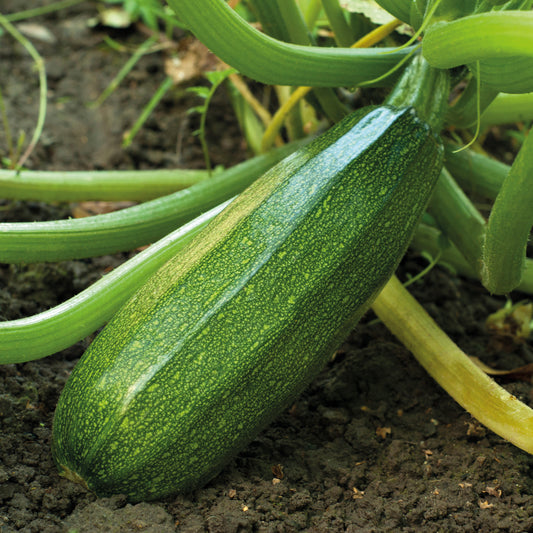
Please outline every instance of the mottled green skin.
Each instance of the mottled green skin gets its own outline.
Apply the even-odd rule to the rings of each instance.
[[[355,113],[264,175],[213,221],[188,249],[162,267],[101,332],[75,368],[58,402],[53,429],[55,460],[65,475],[83,481],[98,494],[126,493],[132,501],[153,499],[192,489],[211,479],[226,462],[294,399],[318,373],[394,271],[428,199],[442,164],[442,148],[427,126],[416,118],[413,110],[378,107]]]

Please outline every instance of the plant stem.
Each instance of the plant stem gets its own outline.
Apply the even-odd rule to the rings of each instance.
[[[290,42],[297,44],[304,45],[310,44],[310,35],[303,16],[296,1],[294,0],[276,0],[278,12],[287,27],[290,38]]]
[[[10,128],[2,92],[0,87],[0,114],[2,119],[2,123],[6,139],[7,145],[7,154],[11,161],[15,164],[15,153],[13,143],[13,139]]]
[[[338,0],[322,0],[322,4],[327,17],[334,34],[335,41],[339,47],[350,47],[354,40],[350,26],[347,22]]]
[[[500,11],[495,11],[475,15],[467,16],[451,22],[438,22],[429,27],[423,39],[423,54],[430,64],[437,68],[452,68],[457,66],[471,63],[477,60],[509,56],[526,56],[533,57],[533,12],[521,11],[504,12]]]
[[[293,85],[303,85],[317,87],[357,86],[362,81],[377,78],[395,66],[399,60],[408,55],[411,49],[399,50],[388,48],[355,50],[343,48],[333,48],[304,46],[284,43],[261,33],[249,25],[240,17],[222,0],[170,0],[169,3],[179,17],[202,42],[224,61],[238,70],[243,74],[266,84]]]
[[[307,26],[310,32],[314,28],[317,20],[320,14],[321,8],[322,10],[322,5],[320,0],[309,0],[307,7],[304,14],[305,21]]]
[[[174,84],[173,79],[169,76],[167,76],[154,93],[147,105],[142,110],[140,115],[137,119],[132,127],[124,138],[122,145],[123,149],[129,147],[136,135],[144,123],[161,100]]]
[[[286,42],[292,42],[293,40],[299,44],[308,44],[308,35],[304,36],[302,42],[298,42],[296,36],[291,36],[288,26],[288,22],[283,16],[280,10],[280,3],[276,0],[247,0],[252,11],[257,18],[261,25],[262,31],[276,39]],[[294,10],[295,5],[294,0],[290,0],[289,3],[292,4],[289,9]]]
[[[27,51],[34,61],[39,77],[39,87],[40,91],[39,104],[39,110],[37,122],[32,138],[26,150],[15,166],[21,168],[37,144],[43,129],[46,115],[47,101],[47,83],[44,62],[40,55],[30,41],[25,37],[11,24],[7,18],[0,13],[0,25],[4,27]]]
[[[437,263],[445,268],[451,269],[458,274],[472,279],[481,280],[479,274],[464,258],[457,249],[454,244],[448,241],[444,246],[442,240],[442,232],[438,229],[426,224],[420,224],[417,229],[411,242],[410,247],[415,251],[428,253],[433,257],[439,256]],[[533,259],[526,259],[521,281],[516,290],[533,296]]]
[[[238,194],[273,165],[310,140],[306,139],[298,143],[291,144],[245,162],[181,191],[115,212],[77,219],[24,223],[0,223],[0,262],[9,263],[53,261],[90,257],[129,250],[155,241],[207,210]]]
[[[312,87],[306,86],[300,86],[291,95],[289,99],[278,109],[265,131],[262,141],[261,147],[262,151],[266,151],[271,147],[287,116],[296,104],[312,90]],[[359,48],[372,46],[377,43],[391,33],[401,22],[395,19],[394,21],[379,27],[370,32],[352,45],[352,48]]]
[[[492,293],[505,294],[514,289],[520,282],[524,265],[527,244],[533,223],[533,177],[531,173],[533,168],[533,134],[530,130],[507,176],[504,181],[492,208],[487,227],[482,256],[482,268],[481,272],[483,285]]]
[[[16,171],[0,169],[0,196],[5,199],[30,200],[49,202],[71,202],[92,200],[113,201],[125,200],[134,201],[144,201],[170,194],[176,191],[190,187],[208,178],[208,172],[203,170],[173,169],[104,171],[48,171],[28,170]]]
[[[243,96],[241,89],[237,89],[232,79],[228,86],[228,91],[234,111],[248,148],[256,155],[261,153],[260,142],[264,132],[264,125],[260,120],[249,103]],[[276,140],[276,145],[281,146],[284,141],[280,138]]]
[[[443,168],[428,207],[428,211],[435,219],[438,225],[447,237],[452,241],[474,270],[479,272],[481,257],[481,249],[485,226],[485,221],[479,212],[457,184],[447,170]]]
[[[252,6],[256,9],[260,22],[268,34],[275,38],[301,45],[313,45],[314,41],[297,4],[294,0],[281,0],[274,2],[270,0],[251,0]],[[331,121],[336,122],[342,119],[347,113],[345,106],[341,103],[334,90],[330,88],[314,88],[313,92],[319,104]],[[301,129],[301,113],[295,113],[295,108],[285,116],[284,122],[288,122],[287,127],[290,132]],[[290,135],[290,139],[299,138]],[[287,100],[282,100],[282,107]]]
[[[433,258],[438,256],[437,264],[448,268],[454,271],[454,273],[473,279],[479,280],[479,276],[475,269],[470,265],[452,242],[444,236],[441,230],[431,225],[424,223],[420,223],[415,232],[412,240],[410,244],[411,249],[421,253],[427,253]]]
[[[272,117],[270,113],[255,96],[250,90],[248,86],[241,76],[236,73],[234,73],[229,76],[229,80],[248,105],[255,113],[259,118],[264,126],[268,125],[272,119]]]
[[[507,124],[513,124],[517,122],[528,122],[533,120],[533,92],[522,94],[509,94],[501,93],[495,99],[487,108],[482,116],[482,128],[486,128],[491,126]]]
[[[229,202],[207,212],[166,236],[112,271],[83,291],[61,304],[42,313],[26,318],[9,321],[0,322],[0,364],[21,363],[47,356],[72,345],[95,331],[111,318],[116,312],[130,297],[161,265],[174,256],[202,230],[212,218],[222,210]]]
[[[495,199],[505,178],[509,172],[510,166],[504,163],[469,149],[465,150],[459,150],[460,146],[449,142],[445,144],[445,165],[447,169],[465,192],[479,194],[484,196],[491,200]]]
[[[488,428],[526,452],[533,453],[533,410],[505,390],[478,368],[458,346],[454,344],[403,286],[394,275],[373,304],[372,308],[387,327],[415,357],[431,376],[465,409]]]
[[[150,48],[157,40],[157,36],[152,36],[147,39],[139,46],[136,49],[132,55],[121,68],[106,88],[95,101],[90,104],[93,107],[99,107],[116,89],[123,80],[129,73],[142,56],[147,53]]]
[[[478,104],[482,114],[496,97],[499,91],[480,83],[479,90],[476,78],[472,77],[469,81],[467,86],[458,101],[451,107],[448,110],[445,118],[447,123],[459,128],[468,128],[476,125],[478,118]]]

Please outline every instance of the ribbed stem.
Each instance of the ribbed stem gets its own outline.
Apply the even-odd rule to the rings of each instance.
[[[465,17],[451,22],[439,22],[429,27],[423,40],[423,53],[428,62],[436,68],[452,68],[457,66],[471,63],[477,60],[508,56],[526,56],[533,57],[533,12],[523,11],[495,11]]]
[[[46,311],[30,317],[0,323],[0,364],[5,364],[25,362],[45,357],[70,346],[95,331],[111,318],[133,293],[165,262],[176,254],[199,233],[215,215],[219,213],[226,204],[222,204],[178,229],[121,265],[83,291],[61,304]]]
[[[323,7],[331,27],[334,33],[335,40],[338,46],[343,47],[347,47],[351,46],[354,40],[351,29],[337,0],[322,0]]]
[[[92,200],[113,201],[117,200],[144,201],[163,196],[196,184],[208,178],[208,173],[203,170],[169,169],[155,170],[93,171],[50,171],[28,170],[18,171],[0,169],[0,197],[5,199],[34,200],[48,202],[71,202]]]
[[[494,100],[486,109],[482,116],[481,123],[483,128],[496,125],[511,124],[518,122],[533,121],[533,92],[522,94],[499,94]]]
[[[460,275],[473,279],[480,280],[480,276],[468,262],[464,258],[457,249],[450,241],[447,245],[443,244],[442,235],[441,231],[433,227],[426,224],[420,224],[415,233],[410,245],[411,248],[419,252],[427,252],[434,258],[439,256],[437,264],[441,265],[446,268],[450,268]],[[533,259],[526,259],[521,281],[515,289],[533,296]]]
[[[236,14],[223,0],[169,0],[170,5],[179,17],[197,37],[201,41],[220,58],[243,74],[266,84],[293,85],[303,85],[317,87],[338,87],[343,86],[354,87],[367,80],[372,80],[386,73],[411,52],[412,48],[398,50],[390,48],[370,49],[356,49],[302,46],[281,42],[257,31]]]
[[[510,166],[504,163],[469,149],[460,150],[461,147],[453,143],[445,143],[445,165],[447,169],[458,183],[466,192],[479,194],[485,196],[491,200],[495,199],[505,178],[509,172]]]
[[[184,190],[119,211],[78,219],[25,223],[0,223],[0,262],[8,263],[54,261],[90,257],[134,249],[139,246],[152,243],[203,212],[238,194],[274,164],[311,139],[307,139],[278,149],[240,164]]]

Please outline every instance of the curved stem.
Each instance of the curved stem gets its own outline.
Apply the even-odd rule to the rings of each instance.
[[[162,264],[175,255],[201,231],[213,217],[221,211],[229,201],[207,212],[160,240],[118,267],[86,289],[63,303],[46,311],[30,317],[0,323],[0,364],[5,364],[25,362],[47,356],[70,346],[95,331],[111,318],[125,302]]]
[[[49,202],[71,202],[92,200],[113,201],[117,200],[144,201],[159,197],[194,185],[208,178],[208,172],[204,170],[172,169],[150,170],[94,171],[45,171],[31,170],[13,171],[0,169],[0,197],[5,199],[34,200]]]
[[[302,86],[297,88],[277,111],[265,130],[261,144],[261,150],[266,151],[271,147],[281,128],[285,119],[296,104],[312,90],[312,87],[306,86]],[[390,34],[397,27],[402,23],[396,19],[371,31],[353,44],[351,48],[360,48],[372,46],[380,41]]]
[[[433,257],[438,257],[437,264],[452,270],[459,275],[478,280],[480,279],[479,273],[475,271],[458,250],[452,242],[443,243],[442,232],[438,229],[432,226],[425,224],[420,224],[415,232],[413,239],[410,244],[410,248],[419,252],[424,252],[428,253]],[[533,296],[533,259],[526,258],[521,280],[516,290]]]
[[[376,78],[387,72],[409,53],[411,49],[399,50],[390,48],[368,49],[331,48],[304,46],[284,43],[261,33],[249,25],[240,17],[222,0],[169,0],[170,6],[174,9],[178,16],[200,40],[220,58],[243,74],[266,84],[291,85],[305,85],[320,87],[356,86],[363,81]]]
[[[0,223],[0,262],[9,263],[51,261],[89,257],[133,249],[139,246],[154,242],[196,216],[241,192],[266,170],[311,139],[305,139],[300,142],[291,144],[245,162],[181,191],[115,212],[78,219],[25,223]]]
[[[265,31],[274,38],[302,45],[309,45],[314,44],[313,39],[300,10],[295,0],[278,0],[274,2],[270,0],[251,0],[251,4],[255,9],[259,19]],[[322,109],[332,122],[339,122],[347,113],[347,108],[342,104],[333,88],[313,88],[313,93]],[[291,113],[285,118],[289,118],[288,131],[301,129],[301,113]],[[278,98],[284,105],[286,101],[279,97],[280,88],[278,85]],[[298,136],[289,136],[289,138],[298,138],[303,136],[300,131]],[[295,128],[290,126],[300,126]]]
[[[483,129],[494,125],[513,124],[517,122],[529,121],[533,121],[533,92],[522,94],[508,94],[502,93],[497,96],[484,112],[481,118],[481,123]]]
[[[425,369],[460,405],[491,430],[510,442],[529,453],[533,453],[533,410],[506,391],[474,364],[462,350],[446,335],[402,285],[394,275],[372,305],[373,309],[386,326],[416,358]]]
[[[290,37],[289,41],[298,44],[306,45],[310,44],[310,38],[307,26],[303,15],[296,0],[276,0],[277,7],[278,11],[286,25]],[[267,3],[272,3],[271,0],[267,0]]]
[[[47,101],[47,82],[44,61],[30,41],[25,37],[0,13],[0,23],[28,52],[34,61],[39,77],[39,90],[40,94],[39,101],[39,110],[37,122],[31,141],[20,159],[16,163],[16,167],[22,167],[27,159],[31,154],[37,144],[43,129],[46,115]]]
[[[445,165],[447,169],[465,192],[480,194],[491,200],[495,199],[505,178],[509,172],[510,166],[487,156],[476,152],[470,149],[460,150],[459,146],[453,143],[447,142],[445,145]]]
[[[437,68],[451,68],[483,59],[508,56],[528,56],[533,57],[533,12],[515,11],[496,11],[465,17],[452,22],[439,22],[429,27],[423,39],[423,55],[431,65]]]

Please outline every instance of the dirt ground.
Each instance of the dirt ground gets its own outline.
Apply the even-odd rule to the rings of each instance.
[[[51,426],[54,409],[64,383],[90,339],[45,359],[25,364],[0,366],[0,532],[65,533],[269,532],[436,532],[517,533],[533,531],[533,459],[477,424],[426,375],[413,358],[369,312],[328,367],[295,404],[239,454],[215,480],[196,492],[155,503],[128,504],[122,496],[100,499],[57,475],[50,453]],[[100,109],[89,109],[86,104],[97,97],[127,58],[102,43],[109,30],[88,28],[88,20],[96,14],[93,4],[85,3],[62,12],[30,20],[48,29],[53,41],[32,40],[46,62],[49,84],[49,107],[42,141],[28,163],[29,168],[58,170],[183,167],[199,167],[203,163],[198,140],[190,134],[198,126],[185,113],[184,103],[168,94],[128,149],[121,149],[121,139],[164,77],[159,55],[146,56],[114,94]],[[464,350],[493,366],[511,368],[533,362],[532,342],[502,351],[483,326],[487,315],[502,306],[503,300],[488,296],[478,284],[452,276],[438,267],[411,288],[413,293],[443,328]],[[31,315],[65,300],[129,256],[121,255],[58,264],[0,265],[0,321]],[[24,130],[29,137],[36,121],[38,86],[31,58],[5,32],[0,38],[0,85],[13,132]],[[246,156],[237,125],[224,96],[220,92],[209,116],[211,154],[215,164],[231,165]],[[69,216],[71,206],[0,201],[0,221],[47,220]],[[533,400],[530,382],[509,382],[504,385],[516,396],[530,405]],[[400,276],[417,273],[426,263],[412,253],[401,263]],[[3,0],[3,14],[35,6],[33,1]],[[120,42],[140,42],[134,31],[110,32]],[[0,130],[0,151],[6,153],[5,133]]]

